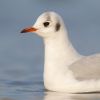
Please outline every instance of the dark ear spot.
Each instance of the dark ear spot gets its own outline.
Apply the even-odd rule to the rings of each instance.
[[[59,31],[61,26],[60,23],[57,23],[55,27],[55,31]]]

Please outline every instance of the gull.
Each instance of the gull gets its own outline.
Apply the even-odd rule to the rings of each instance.
[[[60,92],[75,93],[94,92],[99,92],[100,90],[100,54],[96,54],[88,56],[84,56],[78,53],[72,45],[70,41],[68,36],[68,32],[66,28],[63,20],[61,16],[55,12],[51,11],[47,11],[40,15],[33,26],[26,28],[25,28],[20,32],[23,33],[32,32],[43,38],[44,48],[45,48],[44,67],[44,83],[45,89],[52,91]]]

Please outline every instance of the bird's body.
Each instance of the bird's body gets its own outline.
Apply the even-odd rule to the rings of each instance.
[[[53,91],[65,92],[72,93],[89,92],[100,91],[100,54],[91,56],[86,56],[88,57],[83,56],[76,52],[76,51],[73,47],[68,37],[68,33],[66,28],[62,19],[59,15],[54,12],[46,12],[39,16],[39,17],[33,27],[22,30],[22,33],[25,32],[35,31],[38,35],[42,37],[44,42],[45,48],[45,53],[44,72],[44,84],[46,89]]]

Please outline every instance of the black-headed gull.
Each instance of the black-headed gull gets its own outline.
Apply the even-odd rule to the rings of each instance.
[[[98,93],[100,90],[100,54],[93,55],[89,56],[83,56],[78,53],[77,52],[73,47],[68,37],[68,32],[61,17],[57,13],[53,12],[44,12],[43,14],[39,16],[36,22],[32,27],[26,28],[21,31],[21,33],[32,32],[34,32],[43,38],[44,43],[45,47],[45,53],[44,72],[44,85],[46,89],[53,91],[65,92],[72,93],[91,92],[97,91]]]

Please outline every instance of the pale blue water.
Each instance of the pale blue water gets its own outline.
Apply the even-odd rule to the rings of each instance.
[[[0,3],[0,100],[32,100],[98,100],[100,99],[100,95],[98,94],[81,94],[69,95],[66,93],[62,93],[48,92],[44,90],[43,81],[42,74],[43,76],[43,70],[44,54],[43,43],[42,39],[34,34],[30,33],[31,34],[20,34],[20,30],[27,26],[29,26],[33,24],[38,16],[43,12],[47,10],[52,10],[57,12],[61,14],[65,21],[66,26],[68,26],[70,38],[75,48],[82,54],[87,55],[100,52],[100,0],[65,0],[61,1],[53,0],[49,1],[45,0],[1,0]]]

